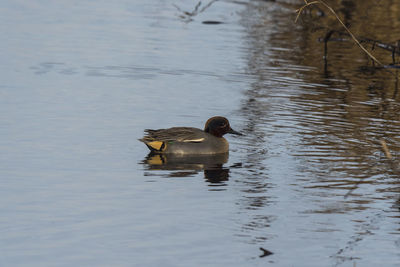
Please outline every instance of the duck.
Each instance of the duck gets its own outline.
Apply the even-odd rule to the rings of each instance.
[[[138,140],[145,144],[150,149],[151,153],[162,154],[185,155],[212,155],[230,152],[229,151],[229,143],[223,136],[226,134],[243,135],[243,134],[232,129],[227,118],[220,116],[214,116],[207,120],[205,124],[204,130],[191,127],[174,127],[166,129],[159,129],[155,130],[149,129],[145,130],[145,136]]]

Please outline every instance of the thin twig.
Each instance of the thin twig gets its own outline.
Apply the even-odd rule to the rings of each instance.
[[[381,138],[380,142],[382,146],[382,148],[386,156],[389,160],[392,160],[392,156],[387,146],[386,142],[382,139]]]
[[[389,165],[391,168],[392,172],[393,172],[398,176],[400,176],[400,168],[399,164],[393,157],[386,143],[382,138],[380,141],[382,146],[383,152],[384,150],[385,155],[389,161],[388,160]]]
[[[349,34],[355,42],[371,59],[379,64],[379,65],[384,66],[379,60],[378,60],[365,48],[361,44],[354,35],[347,27],[339,17],[335,11],[327,4],[323,1],[322,0],[318,0],[310,2],[307,2],[307,0],[304,0],[305,4],[305,5],[300,8],[296,10],[297,14],[295,21],[296,23],[303,9],[311,5],[317,4],[321,4],[325,6],[337,19]]]
[[[385,140],[381,139],[380,142],[382,149],[385,154],[386,157],[389,161],[390,166],[392,170],[398,173],[400,171],[399,167],[393,159],[393,157],[389,149]],[[356,190],[364,179],[362,178],[357,182],[355,183],[353,187],[349,189],[349,191],[345,194],[344,198],[346,199],[354,190]]]

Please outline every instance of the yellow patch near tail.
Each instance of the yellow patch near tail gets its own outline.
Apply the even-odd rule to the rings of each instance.
[[[162,147],[163,149],[163,142],[159,141],[151,141],[153,142],[149,142],[146,144],[155,150],[160,151],[161,149]]]

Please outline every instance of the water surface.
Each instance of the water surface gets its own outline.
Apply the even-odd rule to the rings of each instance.
[[[337,21],[326,12],[314,9],[304,14],[296,25],[294,10],[299,7],[297,1],[220,1],[204,2],[196,9],[197,1],[61,1],[6,1],[0,4],[2,40],[0,49],[3,61],[0,77],[0,178],[1,211],[0,266],[354,266],[398,266],[400,262],[398,139],[400,128],[397,68],[377,68],[347,36],[338,34],[332,37],[325,60],[323,45],[319,40],[330,30],[342,31]],[[227,116],[234,129],[243,132],[245,136],[226,136],[231,145],[230,157],[181,159],[148,156],[148,149],[138,141],[144,129],[183,126],[203,127],[206,120],[213,115]],[[356,35],[394,44],[399,33],[398,3],[371,1],[330,1]],[[372,50],[385,65],[392,63],[391,53],[379,48]],[[391,162],[382,151],[380,140],[385,140],[394,158]],[[264,257],[260,247],[274,253]]]

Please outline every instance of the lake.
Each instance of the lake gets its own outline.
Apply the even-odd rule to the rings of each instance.
[[[400,266],[400,97],[398,93],[399,53],[389,49],[388,44],[395,46],[400,32],[400,3],[393,1],[345,1],[333,0],[328,2],[351,31],[382,64],[375,63],[358,47],[333,15],[323,5],[306,7],[297,22],[295,10],[301,7],[302,1],[168,1],[163,0],[73,1],[3,1],[0,5],[1,53],[0,96],[0,266]],[[177,159],[163,156],[151,156],[146,146],[139,141],[145,130],[182,126],[202,128],[207,119],[216,115],[228,117],[232,128],[244,136],[226,135],[230,145],[229,157]],[[392,157],[384,153],[384,143]],[[323,39],[329,39],[325,51]]]

